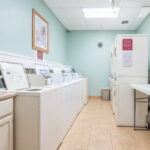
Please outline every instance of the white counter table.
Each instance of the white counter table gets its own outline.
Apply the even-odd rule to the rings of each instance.
[[[137,103],[148,103],[148,107],[147,109],[149,114],[150,110],[150,84],[131,84],[132,89],[134,89],[134,130],[138,130],[141,129],[139,130],[143,129],[142,130],[146,129],[146,130],[150,129],[150,123],[146,123],[145,127],[140,127],[136,125],[136,116],[137,118],[136,113],[137,107]],[[137,96],[137,92],[140,92],[144,94],[146,96],[142,97],[139,97]]]
[[[132,84],[131,86],[132,88],[141,92],[149,96],[150,96],[150,84]]]

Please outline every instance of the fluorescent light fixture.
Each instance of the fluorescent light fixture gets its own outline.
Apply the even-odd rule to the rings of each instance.
[[[119,13],[120,8],[84,8],[82,9],[83,11],[85,19],[86,18],[117,18]]]

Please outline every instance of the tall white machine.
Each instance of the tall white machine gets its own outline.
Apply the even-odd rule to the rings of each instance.
[[[114,115],[115,113],[116,124],[119,126],[133,126],[134,118],[134,107],[133,92],[131,88],[131,84],[136,83],[148,83],[148,36],[146,35],[131,34],[127,35],[125,34],[123,35],[117,35],[114,45],[112,46],[111,53],[111,76],[110,80],[111,92],[111,102]],[[142,104],[138,106],[137,105],[138,109],[137,111],[138,115],[137,121],[140,126],[145,126],[145,123],[147,111],[147,104]],[[138,96],[142,96],[140,92]]]

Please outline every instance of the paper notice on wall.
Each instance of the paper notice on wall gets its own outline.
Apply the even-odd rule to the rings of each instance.
[[[132,67],[132,51],[123,51],[123,55],[122,53],[123,59],[123,63],[122,61],[123,67]]]

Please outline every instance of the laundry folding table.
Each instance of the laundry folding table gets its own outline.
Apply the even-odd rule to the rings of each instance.
[[[150,130],[150,84],[132,84],[131,86],[133,90],[134,88],[134,130]],[[146,127],[142,127],[136,126],[136,103],[148,103],[148,115],[146,117],[146,122],[147,122],[145,126]],[[139,97],[138,99],[137,95],[137,91],[138,91],[146,95],[146,97]]]

